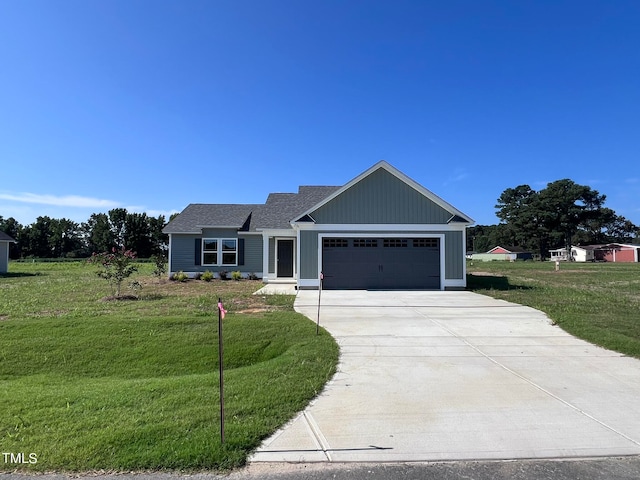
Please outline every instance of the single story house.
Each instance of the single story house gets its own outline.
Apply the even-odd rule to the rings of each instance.
[[[596,247],[595,252],[596,260],[610,262],[640,262],[640,245],[636,245],[615,243],[610,243],[612,244],[593,246]]]
[[[9,243],[15,243],[15,240],[7,234],[1,231],[0,232],[0,274],[7,273],[8,269],[9,259]]]
[[[297,193],[271,193],[264,204],[190,204],[163,229],[169,237],[169,276],[181,270],[191,277],[201,272],[240,271],[244,276],[255,274],[265,282],[295,283],[298,288],[318,289],[322,278],[322,289],[463,289],[466,285],[466,227],[474,223],[472,219],[386,162],[380,161],[344,185],[340,186],[300,186]]]
[[[504,260],[504,261],[527,260],[533,260],[533,254],[520,247],[512,246],[503,247],[501,246],[496,246],[487,252],[479,254],[473,254],[471,257],[472,260],[485,261]]]
[[[596,252],[597,246],[575,246],[571,245],[571,258],[569,258],[566,247],[552,250],[549,250],[550,254],[550,261],[567,261],[572,260],[578,262],[596,261]]]

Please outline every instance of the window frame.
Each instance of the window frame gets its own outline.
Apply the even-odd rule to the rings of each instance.
[[[239,246],[238,238],[222,238],[208,237],[206,238],[202,238],[201,253],[201,266],[227,267],[238,266]],[[206,263],[206,255],[210,255],[215,254],[215,263]],[[233,255],[233,262],[224,263],[224,256]],[[225,242],[233,242],[234,249],[225,249]],[[216,249],[206,249],[207,243],[211,243],[215,241]]]
[[[218,238],[203,238],[201,244],[201,264],[204,266],[217,266],[219,258],[219,247],[220,243]],[[211,254],[215,255],[215,263],[207,263],[206,256]],[[207,243],[215,242],[215,249],[209,249],[205,248]]]
[[[220,266],[238,266],[238,238],[221,238],[220,241],[220,254],[219,258]],[[227,255],[234,254],[234,263],[225,263],[224,258],[225,254]],[[232,241],[234,244],[234,248],[231,250],[225,250],[224,242],[228,241]]]

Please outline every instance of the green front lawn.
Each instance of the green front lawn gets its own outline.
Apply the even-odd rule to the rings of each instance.
[[[468,262],[468,288],[479,293],[532,307],[547,313],[552,320],[569,333],[606,348],[640,358],[640,263],[562,263],[557,273],[553,262],[506,262],[502,261],[486,262]]]
[[[0,443],[2,452],[36,454],[38,463],[17,465],[0,461],[0,470],[51,471],[178,469],[228,469],[242,465],[251,451],[313,398],[335,371],[339,347],[325,331],[316,337],[314,323],[292,310],[292,297],[263,297],[250,295],[262,285],[251,281],[191,281],[184,283],[160,281],[150,276],[152,265],[143,263],[137,279],[143,284],[138,301],[102,301],[110,293],[107,283],[96,276],[93,267],[77,263],[11,263],[9,275],[0,278]],[[221,296],[228,311],[224,323],[226,442],[221,445],[219,429],[217,298]]]

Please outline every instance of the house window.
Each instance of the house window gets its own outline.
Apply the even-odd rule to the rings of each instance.
[[[408,243],[407,239],[388,238],[384,238],[386,239],[383,239],[383,247],[386,248],[396,248],[407,247]]]
[[[237,265],[237,239],[221,239],[222,255],[222,265]]]
[[[202,239],[202,265],[209,266],[233,266],[237,265],[238,255],[238,243],[237,239],[207,239]]]
[[[203,265],[218,265],[218,239],[203,239],[202,244],[202,253]]]

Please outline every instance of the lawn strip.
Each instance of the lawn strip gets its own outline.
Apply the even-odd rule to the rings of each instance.
[[[548,314],[553,321],[571,334],[595,344],[640,359],[640,264],[572,263],[562,263],[557,273],[552,262],[478,262],[469,264],[469,288],[473,291],[538,309]]]
[[[188,281],[183,284],[155,279],[141,265],[143,289],[139,301],[107,302],[100,300],[109,293],[107,283],[97,278],[91,268],[80,264],[24,264],[11,264],[13,275],[0,278],[0,406],[0,442],[5,452],[36,452],[38,463],[23,465],[0,464],[0,470],[47,471],[206,469],[223,470],[241,466],[253,449],[316,396],[335,371],[339,348],[324,330],[316,337],[314,323],[292,311],[292,297],[277,296],[272,298],[252,295],[261,283],[246,281]],[[224,322],[225,369],[226,444],[219,443],[217,298],[222,297],[229,312]]]

